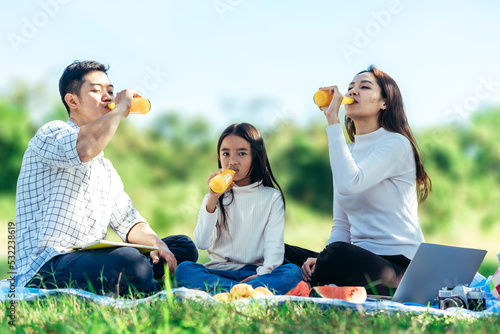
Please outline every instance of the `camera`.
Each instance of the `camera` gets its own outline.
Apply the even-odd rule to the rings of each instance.
[[[480,311],[486,309],[486,302],[485,293],[478,288],[471,288],[465,285],[459,285],[452,287],[445,287],[438,291],[438,297],[439,305],[440,309],[446,309],[451,307],[455,307],[464,308],[475,311]]]

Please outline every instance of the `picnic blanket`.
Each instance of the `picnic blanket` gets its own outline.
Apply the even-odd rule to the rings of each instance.
[[[365,313],[380,311],[390,313],[401,312],[427,313],[435,315],[461,316],[471,318],[477,318],[494,315],[500,315],[500,301],[494,298],[490,291],[489,286],[492,277],[486,278],[477,273],[470,286],[479,288],[486,293],[486,310],[477,312],[465,309],[451,308],[444,310],[439,309],[438,304],[429,306],[409,303],[401,303],[383,300],[368,300],[362,304],[354,304],[342,300],[321,298],[288,296],[282,295],[234,300],[230,303],[243,307],[257,303],[264,307],[276,305],[286,302],[310,302],[329,307],[334,306],[346,308]],[[152,302],[158,300],[167,300],[173,297],[177,300],[191,300],[208,303],[220,303],[209,294],[203,291],[184,288],[175,288],[169,291],[162,291],[149,297],[141,299],[127,299],[96,295],[90,292],[77,289],[58,289],[52,290],[28,288],[15,288],[15,301],[23,300],[27,301],[62,294],[72,295],[84,298],[105,306],[114,306],[118,308],[130,308],[142,303]],[[0,302],[12,301],[11,283],[7,280],[1,280],[0,285]]]

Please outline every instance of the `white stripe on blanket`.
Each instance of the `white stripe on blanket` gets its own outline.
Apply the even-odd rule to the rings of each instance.
[[[361,312],[367,313],[375,311],[383,311],[388,313],[401,312],[427,313],[435,315],[461,316],[475,318],[500,314],[500,301],[494,298],[491,294],[489,287],[491,276],[487,279],[477,273],[470,287],[479,287],[487,294],[486,311],[477,312],[463,309],[451,308],[441,311],[436,304],[430,307],[408,303],[403,304],[395,302],[380,300],[368,300],[362,304],[353,304],[342,300],[321,298],[286,296],[281,295],[237,300],[230,303],[243,306],[258,303],[263,306],[276,305],[287,301],[302,302],[310,302],[327,306],[338,306],[352,309]],[[141,299],[129,299],[108,297],[77,289],[59,289],[51,290],[28,288],[17,288],[13,292],[9,280],[1,280],[0,285],[0,302],[11,301],[14,293],[16,302],[22,300],[26,301],[61,294],[67,294],[85,298],[106,306],[114,306],[118,308],[129,308],[142,303],[158,300],[167,300],[173,296],[179,300],[192,300],[210,303],[219,303],[207,293],[202,291],[184,288],[174,288],[171,292],[163,291],[149,297]]]

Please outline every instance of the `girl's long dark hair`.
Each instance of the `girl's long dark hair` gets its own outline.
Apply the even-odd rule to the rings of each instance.
[[[409,126],[407,118],[404,109],[402,95],[394,79],[382,71],[371,65],[368,69],[359,73],[359,74],[368,72],[373,74],[377,80],[377,82],[381,89],[381,95],[386,101],[386,109],[379,113],[378,122],[380,126],[389,131],[401,134],[409,140],[412,146],[416,167],[416,175],[417,189],[419,202],[423,202],[427,197],[432,187],[431,179],[425,171],[422,157],[415,139]],[[345,120],[345,124],[347,132],[351,141],[354,142],[356,131],[354,121],[350,118],[346,116]]]
[[[273,175],[267,154],[263,138],[257,129],[252,125],[248,123],[237,123],[229,126],[223,131],[219,139],[217,147],[217,154],[220,155],[220,150],[223,140],[230,135],[235,135],[240,137],[250,143],[252,160],[251,166],[249,171],[250,177],[250,184],[262,180],[262,185],[278,189],[281,193],[284,206],[286,206],[284,194],[280,186]],[[231,204],[234,199],[232,188],[229,193],[220,196],[218,201],[222,216],[221,220],[218,220],[216,225],[217,233],[217,240],[219,239],[223,230],[229,231],[227,220],[227,213],[223,204],[223,198],[227,196],[231,196],[231,202],[226,205]],[[218,163],[218,167],[223,168],[219,158]]]

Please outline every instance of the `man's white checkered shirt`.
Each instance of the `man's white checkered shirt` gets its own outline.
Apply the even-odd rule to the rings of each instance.
[[[80,160],[76,148],[77,137],[80,129],[74,122],[53,121],[40,128],[29,144],[24,156],[17,185],[16,206],[16,285],[21,288],[28,283],[43,265],[52,258],[68,251],[67,246],[91,242],[97,239],[105,239],[109,225],[125,242],[129,231],[135,224],[147,221],[134,209],[130,199],[123,189],[123,183],[109,160],[105,159],[102,152],[96,157],[85,163]]]

